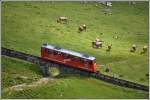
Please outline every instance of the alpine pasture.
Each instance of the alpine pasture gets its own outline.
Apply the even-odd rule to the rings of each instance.
[[[148,2],[138,2],[137,1],[135,5],[131,5],[127,2],[112,2],[113,7],[109,7],[112,14],[104,14],[103,9],[107,8],[106,6],[95,2],[89,2],[84,4],[80,2],[2,2],[2,47],[10,48],[16,50],[35,55],[40,56],[40,48],[43,43],[47,42],[50,44],[56,45],[61,47],[67,49],[88,54],[96,57],[97,69],[102,73],[142,84],[148,85],[148,53],[140,54],[144,45],[148,45]],[[58,77],[57,79],[51,80],[45,85],[41,85],[35,88],[34,87],[26,88],[21,91],[15,91],[9,92],[4,90],[14,85],[25,83],[29,84],[36,81],[42,77],[39,70],[36,69],[36,65],[28,63],[23,61],[2,56],[2,97],[5,98],[148,98],[148,93],[141,91],[125,88],[113,85],[94,79],[86,77],[75,75],[67,75],[63,77]],[[93,48],[91,42],[97,38],[102,39],[104,42],[102,48],[97,49]],[[67,24],[57,23],[57,19],[61,16],[65,16],[69,19]],[[87,30],[79,33],[78,31],[78,27],[84,24],[87,26]],[[14,76],[18,75],[29,77],[31,78],[27,79],[21,81]],[[134,52],[130,52],[132,44],[137,44],[137,50]],[[112,44],[112,48],[110,52],[106,52],[107,45]],[[112,70],[109,72],[104,71],[108,68]]]

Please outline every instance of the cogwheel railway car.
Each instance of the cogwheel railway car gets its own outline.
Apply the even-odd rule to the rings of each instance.
[[[96,70],[96,61],[95,57],[91,56],[76,52],[69,50],[64,49],[56,46],[50,45],[46,43],[47,44],[43,44],[41,48],[41,57],[44,59],[54,61],[58,63],[64,64],[72,67],[84,70],[91,72],[95,72]]]

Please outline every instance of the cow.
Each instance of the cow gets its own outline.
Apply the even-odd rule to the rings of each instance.
[[[85,31],[86,31],[86,27],[87,28],[85,24],[82,25],[82,26],[84,30]]]
[[[140,53],[142,54],[146,53],[148,49],[148,46],[146,44],[143,48],[143,51]]]
[[[86,27],[87,28],[85,24],[83,24],[83,25],[78,27],[78,31],[79,33],[83,31],[86,31]]]
[[[81,26],[78,27],[78,31],[80,34],[80,32],[84,31],[84,28]]]
[[[109,52],[112,48],[112,44],[110,44],[109,46],[108,44],[106,51],[108,51]]]
[[[137,48],[137,45],[133,44],[132,47],[133,48],[129,51],[131,52],[135,52]]]
[[[100,40],[101,39],[96,38],[96,40],[92,42],[92,46],[93,48],[97,48],[102,47],[102,45],[104,41]]]
[[[57,23],[67,23],[68,22],[68,18],[66,17],[60,17],[57,19]]]

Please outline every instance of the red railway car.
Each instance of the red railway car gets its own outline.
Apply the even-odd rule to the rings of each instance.
[[[46,43],[47,44],[43,44],[41,48],[41,57],[44,59],[54,61],[58,63],[59,63],[71,66],[72,67],[84,70],[91,72],[95,72],[96,70],[96,64],[95,59],[96,61],[95,57],[91,56],[76,52],[69,50],[68,50],[61,48],[51,45],[50,45]]]

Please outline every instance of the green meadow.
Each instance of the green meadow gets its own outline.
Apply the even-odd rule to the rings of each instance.
[[[144,45],[148,45],[148,2],[144,2],[140,1],[133,5],[129,5],[128,2],[112,2],[113,7],[110,7],[112,14],[105,14],[101,11],[107,7],[95,2],[91,2],[84,4],[77,2],[2,2],[2,47],[4,47],[16,50],[35,55],[40,56],[40,48],[43,43],[47,42],[50,44],[59,46],[63,48],[79,52],[88,54],[96,57],[97,69],[102,73],[135,82],[146,85],[150,84],[147,76],[145,75],[149,73],[148,58],[148,53],[144,54],[140,54]],[[2,97],[5,98],[148,98],[148,93],[141,91],[125,88],[113,85],[94,79],[77,75],[68,75],[56,78],[56,79],[48,81],[47,85],[42,85],[38,87],[34,88],[28,88],[21,91],[14,91],[10,93],[4,90],[12,86],[19,84],[25,83],[29,84],[35,81],[38,81],[42,76],[36,65],[23,61],[2,56]],[[97,38],[104,40],[103,47],[98,49],[92,48],[91,42]],[[66,24],[57,23],[57,17],[64,16],[68,17],[68,23]],[[78,33],[78,27],[83,24],[87,24],[87,31],[85,32]],[[130,51],[132,44],[137,44],[137,51],[133,53]],[[25,80],[21,80],[15,77],[19,75],[29,77],[29,78]],[[107,45],[112,44],[112,50],[106,53]],[[104,71],[109,68],[113,71],[109,72]],[[116,35],[118,38],[114,38]]]

